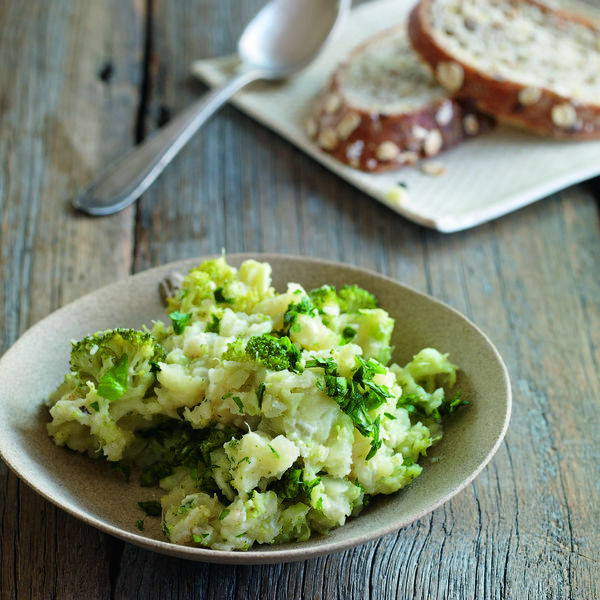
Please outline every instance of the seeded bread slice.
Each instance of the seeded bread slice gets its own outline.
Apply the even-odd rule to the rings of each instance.
[[[412,11],[409,21],[409,34],[412,45],[434,71],[437,79],[454,97],[471,99],[477,108],[504,122],[541,134],[559,138],[588,139],[600,137],[600,27],[591,20],[557,9],[553,9],[537,0],[421,0]]]
[[[336,70],[326,91],[317,99],[313,116],[307,123],[307,130],[321,148],[350,166],[372,172],[396,169],[425,157],[431,157],[471,136],[490,128],[491,119],[472,110],[463,102],[449,98],[447,92],[436,83],[429,67],[421,61],[410,45],[406,22],[375,36],[354,50],[346,61]]]

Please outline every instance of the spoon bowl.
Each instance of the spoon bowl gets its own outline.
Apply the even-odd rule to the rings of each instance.
[[[274,79],[286,77],[302,69],[312,61],[335,32],[350,5],[350,0],[276,0],[267,4],[250,22],[243,33],[238,44],[238,53],[245,67],[263,70],[265,78]]]

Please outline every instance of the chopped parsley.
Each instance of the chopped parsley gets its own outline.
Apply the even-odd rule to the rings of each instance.
[[[217,303],[221,303],[232,304],[234,303],[234,299],[230,298],[226,298],[223,293],[224,288],[222,287],[217,287],[214,291],[214,298]]]
[[[265,390],[265,383],[260,383],[256,390],[257,401],[259,409],[263,408],[262,407],[262,403]]]
[[[219,334],[220,328],[220,320],[216,315],[215,313],[212,313],[211,317],[212,321],[206,325],[206,332],[209,332]]]
[[[363,436],[371,438],[371,447],[365,460],[370,460],[381,446],[383,441],[379,439],[380,423],[380,415],[374,421],[368,413],[386,402],[392,395],[386,386],[376,384],[372,378],[377,374],[386,372],[385,367],[373,359],[365,360],[357,356],[356,360],[357,368],[351,379],[340,376],[337,369],[337,365],[333,359],[325,359],[314,357],[306,363],[306,367],[321,367],[324,371],[324,379],[316,383],[318,387],[337,402],[342,410],[350,417],[354,425]]]
[[[452,414],[462,406],[470,405],[470,402],[466,400],[461,400],[462,391],[457,391],[451,398],[443,402],[439,409],[442,414]]]
[[[273,454],[279,459],[280,457],[279,453],[273,448],[271,444],[268,444],[268,446]]]
[[[123,474],[127,483],[130,481],[131,467],[120,462],[110,462],[111,469],[112,469]]]
[[[232,399],[236,404],[241,414],[244,414],[244,406],[242,401],[238,396],[234,396]]]
[[[176,335],[181,335],[189,323],[191,319],[191,313],[183,313],[179,311],[174,311],[169,314],[169,318],[171,319],[173,330]]]
[[[140,478],[140,485],[144,487],[156,485],[162,479],[172,474],[174,470],[172,465],[162,462],[158,462],[145,467],[142,471]]]
[[[122,397],[127,390],[128,384],[129,360],[127,354],[123,354],[110,370],[106,372],[99,381],[97,392],[100,396],[112,401]]]
[[[321,478],[317,477],[308,481],[302,481],[302,470],[296,462],[293,466],[286,470],[280,479],[271,484],[270,488],[276,491],[277,495],[283,499],[294,499],[300,496],[310,497],[311,490],[321,482]]]
[[[157,373],[161,371],[161,368],[158,362],[154,361],[149,361],[150,367],[150,372],[155,373]]]
[[[138,502],[138,506],[149,516],[160,516],[162,511],[161,504],[157,501],[151,500],[153,501],[142,501]]]
[[[192,535],[192,539],[194,543],[203,543],[204,539],[208,537],[210,533],[203,533],[201,534],[194,534]]]
[[[230,510],[226,508],[222,510],[218,518],[219,520],[223,520],[230,512]]]
[[[194,503],[194,499],[193,498],[180,505],[177,511],[177,514],[186,514],[193,507]]]
[[[343,329],[342,334],[342,338],[345,344],[349,342],[356,337],[358,331],[348,326]]]
[[[141,519],[136,521],[136,525],[138,529],[138,530],[143,531],[144,529],[144,520]]]
[[[98,401],[95,401],[90,404],[91,408],[92,408],[97,412],[99,412],[100,409]]]
[[[317,315],[318,311],[308,296],[303,296],[298,303],[290,303],[283,317],[283,326],[282,335],[287,335],[291,332],[298,332],[301,326],[297,323],[298,315],[303,314],[313,317]]]

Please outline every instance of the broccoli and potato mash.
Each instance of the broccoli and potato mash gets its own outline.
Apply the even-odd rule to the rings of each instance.
[[[131,464],[139,467],[141,486],[160,486],[165,492],[160,503],[140,502],[148,514],[161,515],[164,534],[173,543],[227,550],[246,550],[254,544],[306,541],[313,532],[325,533],[360,513],[373,495],[393,493],[407,485],[422,472],[417,460],[442,436],[441,419],[463,404],[459,394],[449,395],[456,380],[456,366],[434,348],[423,349],[404,367],[391,363],[390,340],[394,323],[369,292],[351,284],[337,290],[329,285],[309,291],[292,282],[283,294],[271,288],[271,266],[248,259],[236,270],[222,256],[192,269],[168,303],[169,323],[155,322],[151,330],[116,329],[97,333],[73,343],[69,373],[48,401],[51,419],[47,431],[56,443],[110,462],[126,472]]]

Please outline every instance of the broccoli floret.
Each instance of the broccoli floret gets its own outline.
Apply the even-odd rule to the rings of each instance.
[[[274,295],[274,290],[270,286],[270,278],[271,270],[269,265],[251,260],[244,261],[238,270],[227,263],[224,255],[216,259],[205,261],[188,273],[183,279],[180,290],[172,297],[167,298],[167,313],[179,312],[195,316],[205,317],[213,313],[217,306],[222,308],[229,307],[236,311],[240,311],[249,313],[255,305],[263,299]]]
[[[340,289],[338,293],[341,312],[353,313],[363,309],[373,309],[378,307],[378,300],[368,291],[356,285],[347,285]]]
[[[267,368],[275,371],[288,370],[301,373],[302,369],[300,362],[300,352],[288,337],[279,338],[268,334],[251,337],[245,345],[241,337],[230,344],[222,356],[222,360],[229,360],[239,362],[254,360],[261,363]]]
[[[112,379],[123,388],[121,394],[108,398],[112,400],[124,395],[128,397],[143,397],[148,388],[154,383],[157,363],[165,359],[165,351],[150,333],[132,329],[119,328],[95,333],[73,344],[70,363],[72,374],[76,376],[80,385],[85,386],[89,381],[99,390]],[[122,370],[126,377],[122,382],[119,377]]]
[[[345,313],[355,313],[363,309],[369,309],[376,308],[378,304],[377,299],[369,292],[356,285],[348,285],[343,287],[337,292],[334,286],[325,285],[309,291],[309,296],[316,308],[322,313],[330,314]]]
[[[321,312],[328,312],[326,307],[336,307],[336,313],[339,306],[339,298],[335,287],[327,285],[323,285],[322,287],[314,289],[309,292],[309,296],[314,306]]]

